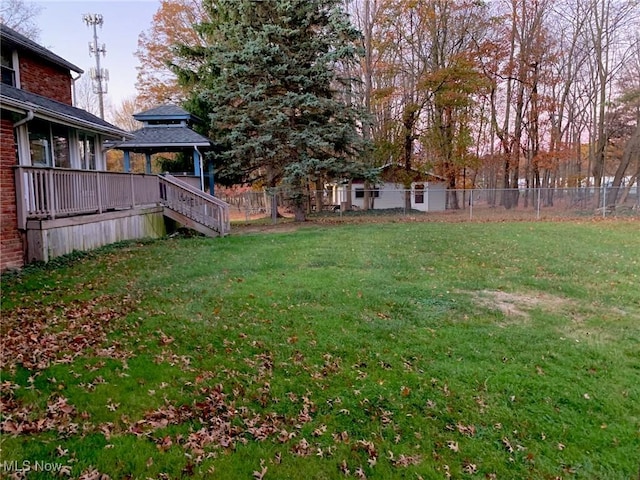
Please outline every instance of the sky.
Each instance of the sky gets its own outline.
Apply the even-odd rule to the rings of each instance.
[[[98,0],[42,0],[29,2],[39,5],[42,9],[36,20],[41,31],[38,42],[61,57],[84,70],[83,76],[89,76],[90,68],[95,67],[95,57],[89,55],[89,44],[93,39],[93,27],[87,26],[83,20],[83,14],[101,14],[103,18],[103,25],[97,29],[98,45],[106,45],[106,55],[100,58],[101,67],[109,70],[108,92],[105,98],[105,105],[119,106],[122,100],[136,96],[135,86],[137,73],[138,60],[135,54],[139,34],[150,27],[153,16],[160,6],[160,0],[129,0],[125,1],[113,0],[102,1]]]

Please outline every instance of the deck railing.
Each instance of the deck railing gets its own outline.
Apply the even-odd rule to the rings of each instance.
[[[168,174],[159,177],[162,203],[165,207],[182,215],[197,223],[215,231],[222,235],[228,234],[230,230],[229,205],[225,202],[204,192],[181,180]]]
[[[26,228],[26,221],[36,219],[52,219],[80,215],[101,213],[112,210],[122,210],[160,203],[160,194],[157,176],[126,173],[80,170],[40,167],[17,166],[15,174],[19,228]]]

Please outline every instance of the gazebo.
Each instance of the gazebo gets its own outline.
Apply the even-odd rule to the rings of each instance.
[[[162,105],[133,115],[134,119],[143,123],[143,128],[133,132],[134,138],[113,144],[112,147],[124,151],[124,172],[130,172],[131,168],[130,152],[145,153],[145,173],[151,173],[151,155],[158,153],[183,153],[192,156],[194,165],[194,176],[200,178],[200,188],[204,189],[203,151],[211,149],[212,143],[209,139],[199,134],[190,128],[194,123],[202,120],[177,106],[173,105]],[[213,196],[213,181],[210,177],[210,191]],[[210,168],[210,176],[212,176],[212,168]]]

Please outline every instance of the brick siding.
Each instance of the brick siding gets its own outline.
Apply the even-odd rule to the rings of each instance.
[[[69,71],[49,63],[45,63],[41,60],[33,57],[26,53],[22,53],[19,60],[20,66],[20,77],[21,89],[47,97],[72,106],[72,98],[71,79]]]
[[[18,229],[17,220],[16,194],[13,167],[16,163],[15,145],[12,120],[3,117],[0,121],[0,135],[1,139],[0,154],[0,272],[12,268],[21,268],[24,264],[24,250],[23,237]]]

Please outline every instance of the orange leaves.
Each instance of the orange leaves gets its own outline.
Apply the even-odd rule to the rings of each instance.
[[[175,76],[168,68],[166,64],[175,62],[175,55],[172,46],[179,43],[195,46],[201,44],[202,40],[196,32],[193,25],[204,18],[204,12],[201,7],[201,3],[194,0],[166,0],[161,3],[159,8],[154,15],[152,25],[147,31],[140,34],[138,41],[138,48],[136,55],[140,62],[137,87],[141,98],[149,104],[163,104],[169,100],[176,101],[185,94],[177,84]]]

